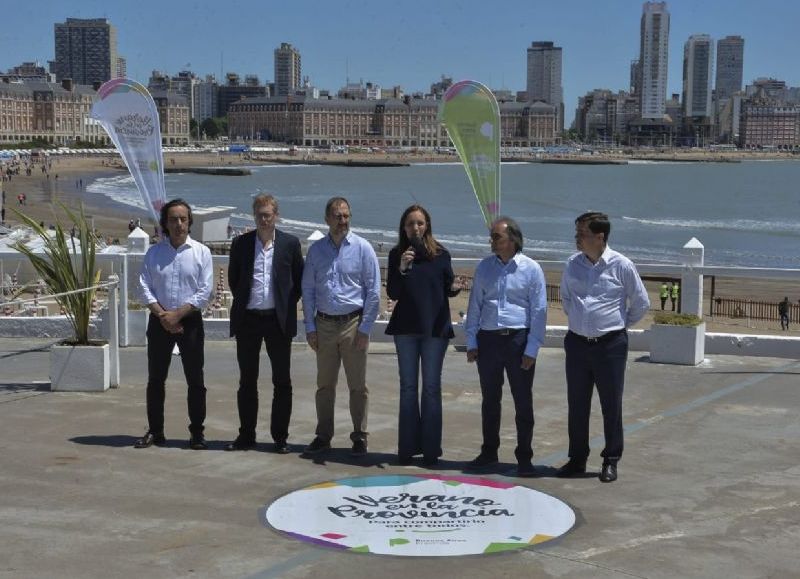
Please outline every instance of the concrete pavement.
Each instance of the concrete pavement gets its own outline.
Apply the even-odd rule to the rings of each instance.
[[[269,453],[268,409],[271,392],[268,361],[262,357],[260,443],[258,451],[223,453],[223,446],[237,431],[235,346],[230,340],[206,343],[209,452],[186,450],[186,390],[178,358],[174,358],[167,389],[166,420],[167,447],[136,450],[131,445],[145,430],[146,355],[144,348],[128,348],[121,351],[121,387],[99,395],[49,392],[47,341],[0,339],[0,577],[233,577],[284,578],[451,577],[796,577],[800,534],[800,421],[797,417],[799,360],[713,356],[698,368],[649,364],[646,353],[631,352],[625,398],[626,449],[617,483],[601,484],[595,476],[569,480],[547,477],[511,480],[559,497],[576,509],[577,526],[563,538],[529,550],[456,558],[404,558],[337,552],[290,539],[260,524],[258,511],[279,496],[317,482],[359,475],[424,472],[420,466],[402,467],[395,463],[398,394],[396,361],[391,344],[373,344],[367,365],[370,394],[370,455],[361,459],[350,458],[346,382],[340,379],[334,451],[311,461],[298,453],[314,437],[314,353],[299,344],[293,352],[294,403],[289,456]],[[466,364],[464,353],[449,350],[444,369],[444,458],[437,471],[458,474],[480,447],[480,395],[475,366]],[[534,388],[536,419],[534,461],[546,475],[566,458],[567,441],[563,351],[545,347],[538,360]],[[503,479],[514,473],[513,404],[506,390],[500,467],[487,477]],[[590,471],[599,472],[602,423],[595,396]]]

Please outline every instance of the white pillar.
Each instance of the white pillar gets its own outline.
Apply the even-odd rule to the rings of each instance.
[[[680,291],[681,305],[681,313],[694,314],[699,317],[703,317],[703,276],[694,268],[703,266],[704,262],[704,247],[700,241],[693,237],[683,247],[683,268]]]
[[[109,386],[115,388],[119,386],[120,380],[119,357],[119,325],[118,321],[119,309],[118,295],[119,277],[115,274],[111,274],[108,279],[111,284],[108,289],[108,306],[110,358],[110,377]]]

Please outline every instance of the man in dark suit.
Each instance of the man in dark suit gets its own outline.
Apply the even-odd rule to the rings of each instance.
[[[279,213],[277,200],[271,195],[260,194],[254,198],[253,207],[256,230],[236,237],[231,244],[228,278],[233,297],[230,321],[231,336],[235,336],[240,377],[237,400],[240,423],[239,436],[227,446],[227,450],[247,450],[255,447],[258,410],[258,382],[261,342],[265,343],[272,369],[273,394],[271,418],[271,431],[275,451],[282,454],[288,453],[287,439],[292,406],[292,387],[290,374],[291,342],[297,331],[297,303],[300,297],[303,265],[300,243],[296,237],[276,229]]]

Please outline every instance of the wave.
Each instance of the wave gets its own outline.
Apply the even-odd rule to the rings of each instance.
[[[146,206],[140,195],[132,176],[128,174],[111,177],[101,177],[94,180],[86,186],[86,191],[89,193],[102,195],[115,202],[142,210],[146,210]]]
[[[800,235],[800,223],[793,221],[771,221],[748,219],[714,220],[692,219],[657,218],[641,218],[626,216],[621,216],[624,220],[645,225],[652,225],[670,228],[701,229],[724,230],[756,232],[766,232],[772,234],[786,233]]]

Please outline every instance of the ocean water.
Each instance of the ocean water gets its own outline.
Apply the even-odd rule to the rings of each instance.
[[[749,161],[740,163],[635,163],[627,165],[579,165],[503,164],[501,176],[501,212],[516,219],[524,232],[526,252],[538,259],[564,259],[573,252],[574,217],[587,210],[608,212],[612,221],[611,246],[637,261],[648,263],[678,262],[682,246],[694,236],[706,246],[706,264],[793,268],[800,266],[800,161]],[[234,206],[232,224],[236,227],[250,226],[251,198],[259,192],[271,192],[279,198],[282,227],[304,238],[315,229],[326,230],[323,218],[325,201],[333,195],[345,196],[351,202],[353,229],[387,248],[394,242],[401,213],[410,203],[419,202],[431,212],[434,235],[455,253],[481,254],[488,252],[488,234],[464,170],[460,164],[429,164],[390,168],[355,168],[316,166],[256,166],[249,177],[226,177],[186,174],[166,175],[168,197],[183,197],[194,206]],[[113,202],[133,217],[147,217],[130,175],[98,179],[87,186],[87,195],[97,196],[93,201]]]

